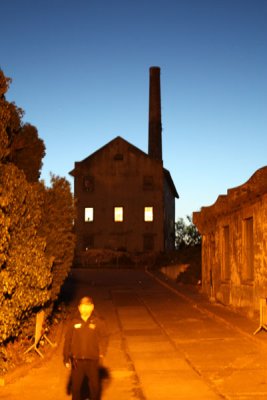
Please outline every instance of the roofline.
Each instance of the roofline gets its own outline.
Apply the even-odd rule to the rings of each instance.
[[[131,143],[120,136],[118,136],[116,137],[107,143],[103,146],[102,146],[98,149],[82,160],[77,162],[75,162],[75,164],[79,164],[84,162],[88,160],[92,157],[96,155],[97,153],[101,151],[108,146],[113,142],[117,140],[121,140],[125,142],[139,153],[146,157],[151,159],[151,158],[148,154],[141,150],[137,147]],[[72,176],[74,176],[75,168],[68,173]],[[160,159],[159,161],[162,163],[162,162]],[[157,161],[156,159],[155,161]]]
[[[178,198],[179,198],[179,195],[177,191],[174,183],[170,173],[168,169],[163,168],[164,173],[169,184],[173,192],[175,197]]]

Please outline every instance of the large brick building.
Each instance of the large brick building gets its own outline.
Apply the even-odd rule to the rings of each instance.
[[[122,138],[117,137],[80,162],[75,162],[75,167],[70,173],[74,178],[74,194],[77,204],[77,217],[75,223],[75,230],[77,237],[77,254],[88,249],[97,248],[103,248],[117,250],[125,250],[129,252],[158,251],[170,250],[174,248],[175,199],[178,195],[170,174],[163,166],[162,155],[162,144],[160,82],[160,69],[153,66],[150,70],[149,120],[148,155]]]
[[[259,308],[260,298],[267,299],[267,165],[254,173],[250,179],[242,185],[228,190],[226,195],[220,195],[217,200],[212,206],[203,207],[200,212],[193,213],[193,220],[202,236],[202,281],[203,289],[208,295],[225,304],[240,308],[252,313]]]

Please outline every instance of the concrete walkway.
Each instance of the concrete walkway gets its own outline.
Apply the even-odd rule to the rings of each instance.
[[[102,400],[156,400],[199,399],[208,400],[219,399],[262,400],[267,398],[267,333],[261,331],[257,336],[252,335],[260,321],[248,319],[222,306],[211,304],[198,291],[186,286],[179,286],[169,281],[160,282],[144,271],[122,270],[75,270],[73,274],[73,278],[71,290],[74,294],[73,307],[81,295],[90,294],[95,298],[97,311],[106,318],[109,334],[109,346],[104,362],[108,375],[103,381]],[[39,363],[37,367],[30,369],[25,376],[16,376],[15,380],[0,389],[0,399],[16,400],[20,399],[29,400],[35,399],[46,400],[66,400],[70,398],[66,390],[69,378],[68,373],[62,362],[62,340],[49,359]]]

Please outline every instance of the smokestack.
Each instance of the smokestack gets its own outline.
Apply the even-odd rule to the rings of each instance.
[[[162,160],[162,136],[161,113],[161,104],[160,81],[160,67],[150,67],[150,76],[149,99],[149,129],[148,148],[148,152],[149,156],[153,158],[158,160]]]

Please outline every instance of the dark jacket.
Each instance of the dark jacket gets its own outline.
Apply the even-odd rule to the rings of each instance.
[[[90,359],[97,360],[99,356],[104,354],[106,350],[107,340],[107,335],[105,331],[104,323],[98,318],[92,315],[86,322],[82,320],[80,316],[73,318],[68,325],[65,338],[63,353],[64,363],[71,362],[72,359]]]

